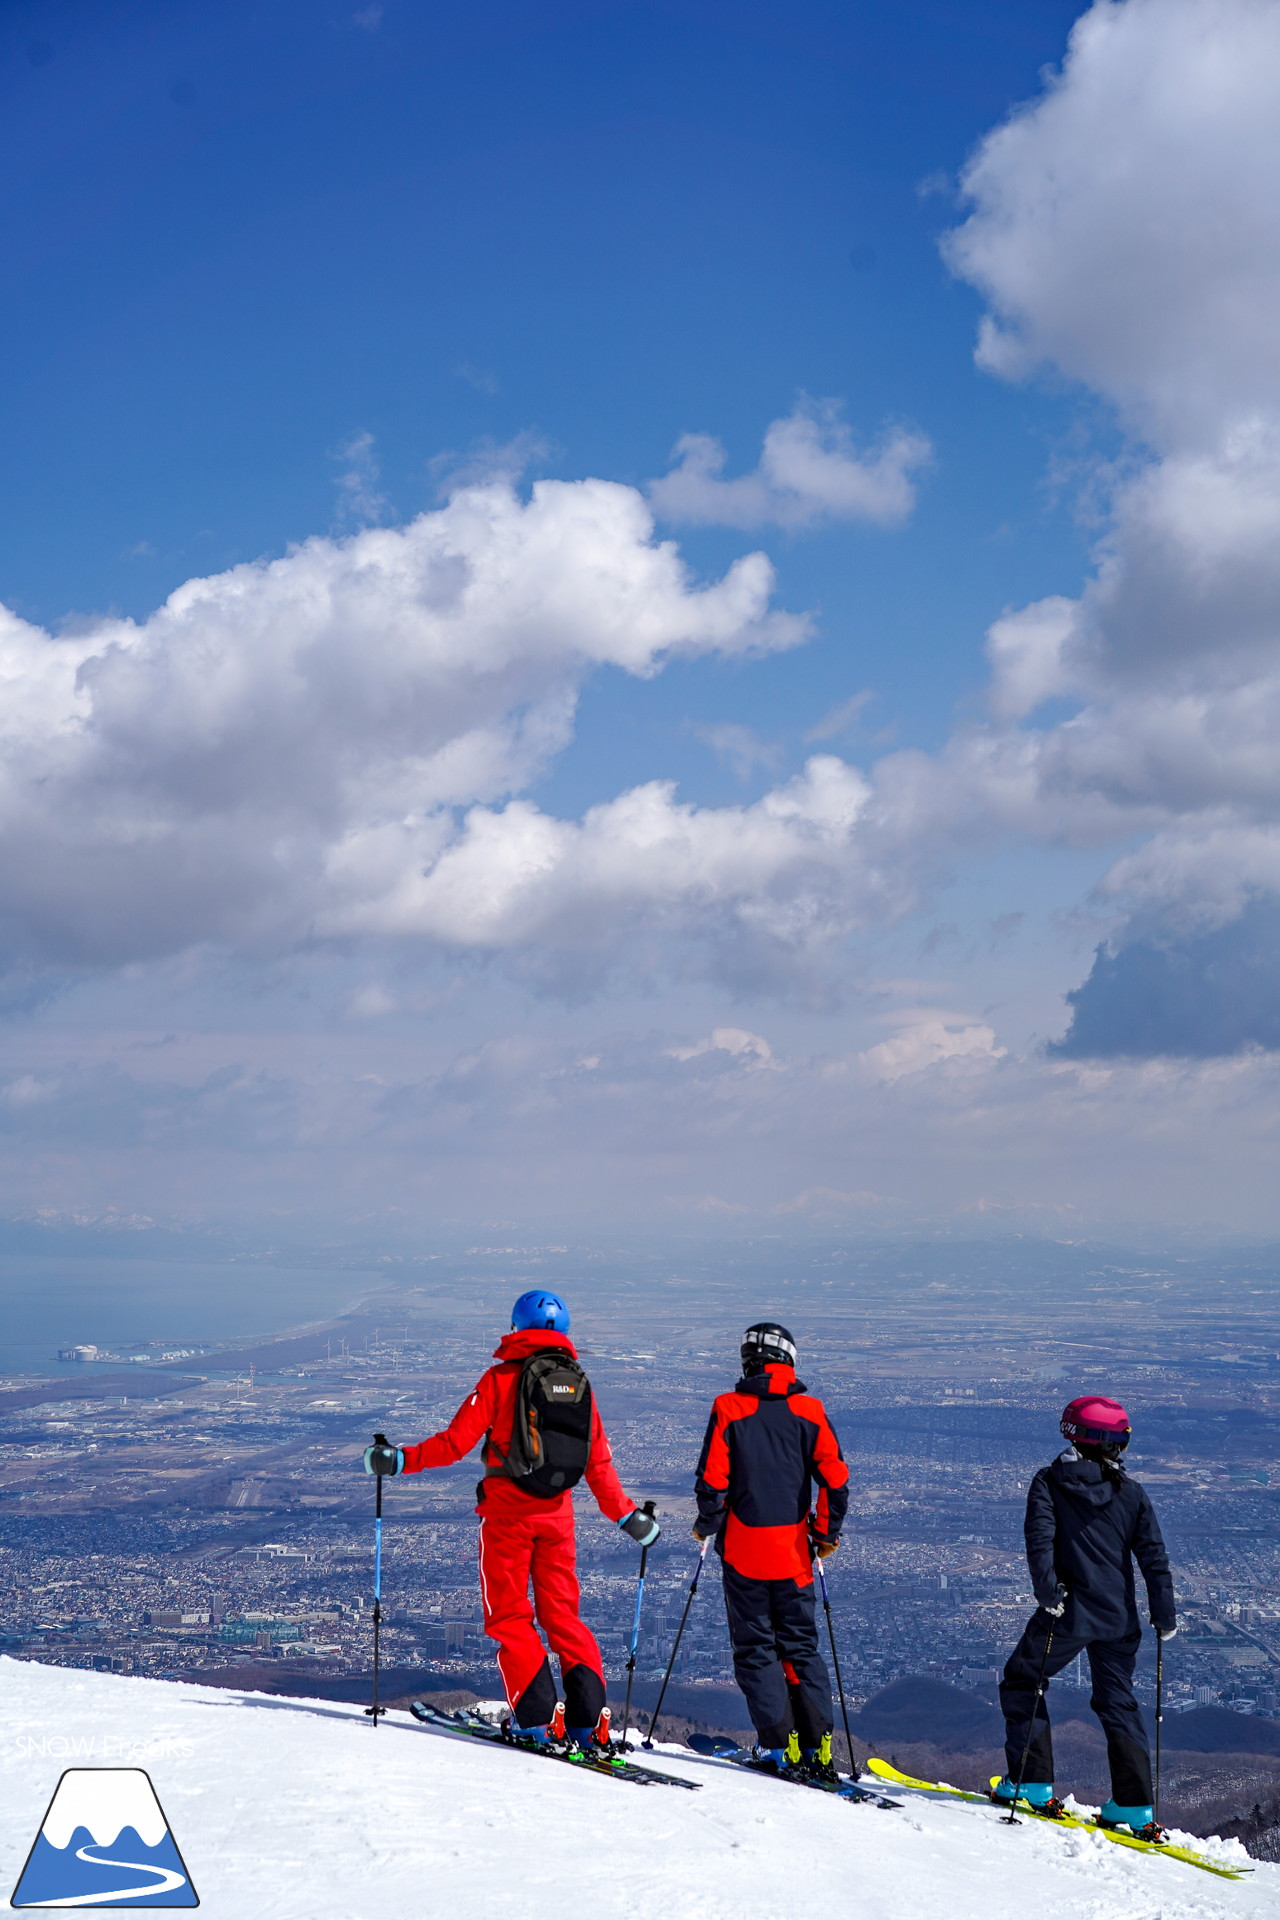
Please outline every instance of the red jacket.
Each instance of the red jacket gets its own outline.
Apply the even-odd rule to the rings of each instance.
[[[825,1539],[838,1538],[848,1505],[848,1469],[821,1400],[808,1394],[790,1366],[770,1363],[763,1372],[740,1380],[735,1391],[716,1397],[697,1469],[698,1530],[703,1538],[717,1532],[717,1548],[727,1564],[746,1577],[767,1580],[790,1578],[805,1586],[812,1583],[809,1510],[814,1482],[819,1490],[812,1522],[814,1534]]]
[[[516,1390],[523,1362],[536,1352],[558,1348],[577,1360],[576,1350],[567,1335],[532,1329],[505,1334],[494,1354],[498,1364],[488,1369],[445,1430],[403,1450],[405,1474],[450,1465],[464,1458],[482,1438],[486,1441],[483,1457],[486,1468],[504,1459],[512,1437]],[[591,1448],[585,1478],[601,1511],[615,1523],[635,1510],[635,1503],[624,1493],[612,1462],[612,1454],[593,1395]],[[549,1499],[527,1493],[505,1475],[496,1474],[483,1481],[477,1512],[511,1514],[556,1513],[572,1498],[571,1489]]]

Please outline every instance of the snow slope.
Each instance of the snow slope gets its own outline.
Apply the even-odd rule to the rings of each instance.
[[[1229,1883],[1173,1861],[1149,1858],[1096,1838],[1028,1823],[1009,1830],[985,1807],[915,1800],[895,1813],[847,1805],[665,1748],[661,1764],[705,1783],[700,1794],[629,1785],[423,1729],[401,1714],[374,1727],[354,1708],[0,1660],[0,1715],[4,1781],[0,1812],[0,1899],[7,1901],[63,1767],[140,1765],[151,1776],[209,1920],[431,1920],[431,1916],[591,1915],[591,1920],[767,1920],[825,1909],[865,1920],[1193,1920],[1280,1915],[1280,1868],[1260,1864],[1249,1882]]]

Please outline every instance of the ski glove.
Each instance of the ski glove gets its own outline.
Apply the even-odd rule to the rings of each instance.
[[[617,1522],[619,1529],[626,1533],[642,1547],[646,1548],[650,1546],[658,1539],[661,1529],[656,1519],[652,1515],[637,1508]]]
[[[375,1444],[365,1449],[363,1457],[364,1470],[367,1474],[379,1476],[393,1476],[404,1471],[404,1451],[389,1444],[381,1434],[375,1438]]]
[[[1157,1634],[1161,1642],[1165,1642],[1175,1637],[1178,1630],[1176,1626],[1165,1628],[1156,1628]]]
[[[823,1539],[815,1537],[813,1543],[816,1554],[819,1559],[825,1560],[832,1556],[837,1550],[839,1543],[838,1539]]]
[[[1052,1604],[1042,1603],[1041,1610],[1055,1620],[1061,1619],[1065,1611],[1066,1601],[1068,1596],[1066,1588],[1059,1584]]]

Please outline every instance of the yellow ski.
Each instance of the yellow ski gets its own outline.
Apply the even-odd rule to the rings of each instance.
[[[1138,1836],[1069,1815],[1054,1818],[1040,1813],[1026,1801],[1018,1800],[1018,1810],[1021,1814],[1041,1820],[1047,1825],[1096,1833],[1108,1840],[1143,1852],[1168,1856],[1219,1876],[1234,1880],[1243,1878],[1253,1869],[1216,1861],[1187,1848],[1171,1843],[1154,1843],[1142,1840]],[[875,1755],[867,1761],[868,1769],[875,1775],[900,1787],[937,1795],[986,1804],[994,1804],[989,1796],[939,1783],[913,1778]],[[997,1776],[992,1778],[991,1785],[993,1790],[999,1781]]]

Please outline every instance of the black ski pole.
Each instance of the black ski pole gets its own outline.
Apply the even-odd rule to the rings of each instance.
[[[375,1556],[373,1622],[374,1651],[373,1686],[373,1703],[363,1711],[371,1718],[376,1730],[380,1717],[388,1711],[379,1705],[381,1596],[383,1474],[375,1468],[376,1492],[375,1519]],[[390,1444],[383,1433],[375,1433],[373,1446],[391,1451]]]
[[[672,1675],[691,1606],[698,1587],[710,1541],[709,1537],[703,1541],[697,1566],[688,1593],[670,1658],[650,1724],[648,1736],[642,1743],[644,1750],[652,1751],[655,1733],[668,1685]]]
[[[1022,1824],[1016,1818],[1016,1804],[1023,1784],[1028,1757],[1034,1735],[1037,1710],[1045,1689],[1045,1679],[1055,1628],[1055,1622],[1049,1628],[1030,1716],[1027,1735],[1021,1758],[1009,1815],[1004,1818],[1004,1824]]]
[[[627,1668],[627,1683],[624,1707],[624,1719],[621,1745],[624,1752],[631,1750],[628,1745],[629,1721],[634,1676],[637,1663],[638,1645],[647,1560],[648,1545],[641,1548],[636,1602]],[[643,1503],[643,1512],[653,1518],[655,1512],[655,1502],[651,1499]]]
[[[1158,1823],[1160,1801],[1162,1723],[1163,1719],[1163,1636],[1157,1628],[1156,1661],[1155,1747],[1154,1792],[1153,1818]]]
[[[846,1742],[850,1777],[855,1781],[858,1777],[858,1769],[853,1753],[845,1694],[834,1634],[832,1613],[821,1556],[815,1556],[815,1563],[819,1578],[829,1637]]]

